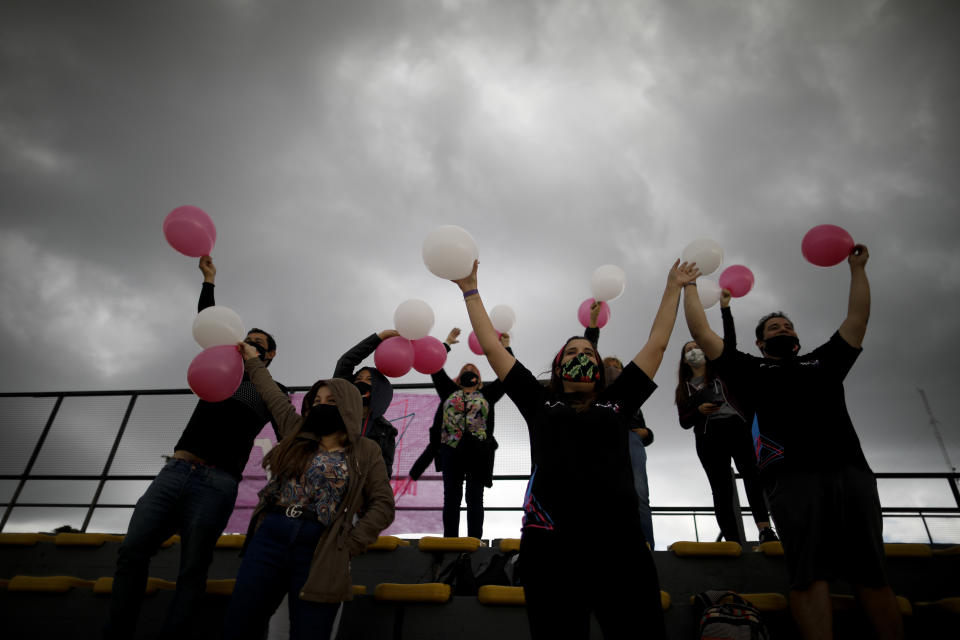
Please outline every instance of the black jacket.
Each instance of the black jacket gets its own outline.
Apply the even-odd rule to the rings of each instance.
[[[353,382],[357,373],[364,369],[370,371],[372,387],[368,414],[364,419],[361,429],[362,435],[375,441],[380,447],[387,469],[388,477],[392,477],[398,431],[384,415],[393,400],[393,388],[385,376],[374,367],[362,367],[354,372],[354,368],[367,357],[374,352],[382,341],[375,332],[363,340],[341,356],[336,365],[333,376]]]

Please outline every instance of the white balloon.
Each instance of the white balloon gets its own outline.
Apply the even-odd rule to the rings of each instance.
[[[516,321],[516,316],[514,311],[507,305],[497,305],[491,309],[489,316],[494,327],[499,333],[509,333]]]
[[[455,280],[466,277],[471,273],[474,261],[478,258],[478,251],[476,243],[470,233],[461,227],[454,225],[443,225],[430,232],[424,241],[422,249],[422,256],[424,263],[430,272],[439,277],[450,280]]]
[[[698,278],[696,282],[699,297],[702,305],[705,309],[710,308],[719,302],[721,298],[721,288],[716,280],[702,278]]]
[[[229,307],[214,305],[201,311],[194,320],[192,330],[194,339],[202,348],[206,349],[214,346],[229,345],[235,344],[243,339],[245,335],[242,322],[238,314]]]
[[[700,238],[692,242],[685,247],[681,255],[681,260],[687,262],[695,262],[702,275],[708,275],[714,272],[719,267],[723,260],[724,254],[720,245],[711,239],[707,238]]]
[[[625,272],[619,267],[615,265],[610,264],[601,266],[594,270],[591,280],[591,288],[594,298],[599,301],[610,301],[619,297],[623,292],[625,288],[626,278]]]
[[[394,315],[394,326],[401,336],[410,340],[417,340],[428,336],[434,324],[435,318],[433,310],[425,301],[417,299],[411,299],[401,303],[397,308]]]

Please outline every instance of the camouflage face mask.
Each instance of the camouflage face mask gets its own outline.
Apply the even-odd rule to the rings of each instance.
[[[560,364],[560,377],[564,380],[571,382],[595,382],[599,380],[599,366],[594,362],[585,354],[581,353],[572,359]]]

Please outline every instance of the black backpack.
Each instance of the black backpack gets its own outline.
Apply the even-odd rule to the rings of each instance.
[[[695,599],[695,609],[701,611],[699,628],[700,632],[699,638],[706,640],[770,640],[770,634],[760,619],[759,612],[751,603],[734,592],[730,591],[709,590],[696,594]]]

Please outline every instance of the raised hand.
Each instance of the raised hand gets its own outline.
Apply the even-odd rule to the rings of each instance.
[[[445,342],[449,345],[458,344],[458,338],[461,332],[459,328],[455,327],[449,332]]]
[[[206,255],[201,257],[199,261],[199,268],[203,274],[205,282],[214,283],[217,270],[210,256]]]

